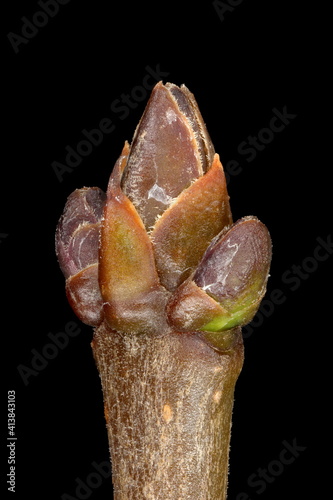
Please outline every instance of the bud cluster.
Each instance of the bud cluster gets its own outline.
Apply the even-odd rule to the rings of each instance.
[[[267,228],[256,217],[244,217],[233,224],[223,167],[211,141],[194,97],[186,87],[159,83],[155,87],[130,145],[126,142],[111,175],[106,194],[97,188],[85,188],[77,190],[69,197],[57,230],[57,252],[60,265],[66,279],[67,296],[75,312],[85,322],[96,327],[103,321],[114,331],[138,334],[157,333],[166,326],[174,331],[197,335],[221,351],[230,350],[239,327],[249,322],[256,312],[265,293],[271,258],[271,242]]]

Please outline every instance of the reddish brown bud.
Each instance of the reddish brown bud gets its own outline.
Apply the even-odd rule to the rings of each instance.
[[[100,222],[102,217],[105,195],[99,188],[83,188],[76,190],[69,196],[62,216],[58,224],[56,234],[56,251],[60,266],[66,279],[66,291],[69,302],[74,311],[83,322],[93,326],[99,325],[102,320],[102,300],[98,283],[98,260],[99,244]]]
[[[212,242],[205,254],[193,277],[194,282],[203,290],[222,305],[228,311],[228,315],[221,315],[202,327],[203,329],[215,331],[223,330],[248,323],[254,316],[265,293],[271,259],[271,240],[267,227],[254,217],[245,217],[234,224],[229,230],[225,231]]]

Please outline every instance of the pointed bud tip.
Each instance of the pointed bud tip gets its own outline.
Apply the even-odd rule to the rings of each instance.
[[[157,219],[179,195],[182,191],[188,187],[208,170],[213,160],[214,149],[194,98],[185,87],[179,87],[173,84],[159,82],[155,86],[134,135],[128,160],[122,178],[121,185],[124,192],[133,203],[148,230],[153,227]]]

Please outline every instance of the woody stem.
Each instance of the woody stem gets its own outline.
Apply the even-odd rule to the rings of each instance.
[[[243,364],[243,347],[240,330],[238,341],[231,351],[221,354],[216,351],[192,334],[181,334],[168,330],[155,335],[120,334],[110,330],[104,323],[95,330],[92,348],[102,382],[105,414],[111,455],[114,500],[226,500],[231,419],[235,384]]]

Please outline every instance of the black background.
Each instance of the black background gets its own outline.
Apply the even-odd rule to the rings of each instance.
[[[30,20],[40,8],[36,0],[8,2],[2,40],[4,45],[3,108],[4,142],[2,148],[0,242],[3,340],[2,361],[6,383],[2,395],[4,416],[8,390],[16,390],[16,495],[7,492],[4,476],[2,487],[9,497],[57,500],[65,493],[75,498],[76,478],[85,481],[93,469],[92,463],[109,460],[100,385],[90,346],[93,329],[80,323],[66,302],[63,279],[54,254],[54,230],[68,195],[77,187],[97,185],[105,190],[111,170],[125,139],[130,140],[148,98],[136,103],[124,119],[109,108],[113,102],[142,84],[148,66],[168,74],[160,79],[178,84],[185,83],[195,95],[213,141],[225,167],[231,159],[240,162],[241,174],[232,176],[228,186],[234,218],[255,214],[269,227],[273,242],[273,259],[267,295],[266,317],[260,316],[252,334],[245,339],[245,364],[236,389],[230,462],[229,500],[240,500],[244,491],[251,500],[267,499],[324,498],[330,493],[329,476],[325,471],[327,435],[325,422],[328,409],[329,337],[330,299],[327,279],[332,258],[319,262],[312,259],[320,237],[325,241],[332,235],[330,194],[330,163],[322,154],[329,141],[328,127],[331,117],[325,97],[328,62],[324,56],[325,36],[323,8],[301,2],[244,0],[221,19],[211,1],[153,3],[137,2],[69,1],[44,27],[15,53],[7,35],[10,31],[21,36],[24,15]],[[65,164],[66,146],[76,147],[83,138],[82,129],[95,129],[103,118],[110,118],[116,127],[71,173],[64,173],[61,183],[52,168],[54,160]],[[31,366],[31,348],[41,352],[49,341],[48,332],[57,333],[73,320],[81,331],[46,367],[30,377],[26,386],[16,367],[20,365]],[[238,149],[240,144],[269,125],[274,109],[284,110],[295,116],[251,162]],[[261,489],[248,483],[248,478],[262,468],[273,470],[286,441],[307,448]],[[88,496],[94,500],[111,498],[111,479],[107,479]],[[268,297],[277,288],[285,301],[274,305]],[[283,276],[295,276],[295,266],[301,266],[302,277],[288,284]],[[1,470],[8,472],[6,450]],[[5,421],[1,447],[6,449]],[[324,248],[320,255],[330,255]]]

